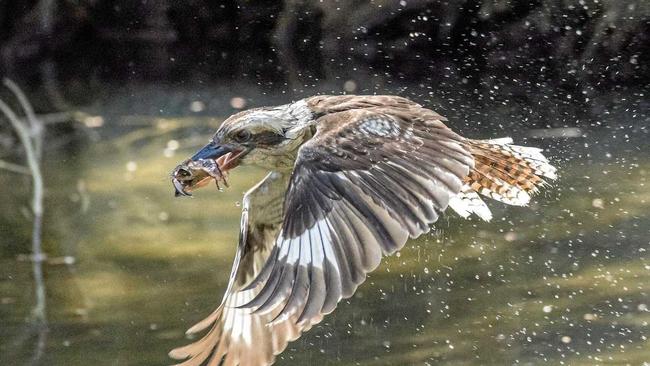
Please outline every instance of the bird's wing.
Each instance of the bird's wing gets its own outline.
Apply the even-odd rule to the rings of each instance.
[[[281,226],[283,201],[289,179],[288,174],[272,173],[244,196],[239,243],[227,289],[220,306],[206,318],[192,327],[187,333],[196,333],[209,328],[208,332],[200,339],[193,343],[170,351],[171,358],[187,359],[179,365],[188,366],[207,364],[212,365],[232,365],[263,366],[273,363],[274,357],[285,349],[288,342],[299,337],[302,327],[292,318],[269,325],[276,314],[252,314],[250,310],[236,308],[254,298],[262,287],[241,291],[247,284],[258,275],[269,256]]]
[[[473,159],[466,146],[464,139],[443,125],[440,115],[399,98],[395,104],[383,106],[373,100],[363,102],[351,100],[353,105],[364,104],[362,109],[351,109],[325,114],[316,121],[317,134],[300,148],[284,203],[284,219],[281,230],[267,262],[257,277],[247,288],[260,289],[252,300],[239,308],[252,310],[254,314],[273,314],[273,324],[292,323],[299,327],[308,327],[320,321],[323,315],[331,312],[342,298],[350,297],[369,272],[378,266],[382,257],[401,249],[409,237],[416,237],[425,232],[447,206],[450,198],[460,192],[463,182],[473,165]]]

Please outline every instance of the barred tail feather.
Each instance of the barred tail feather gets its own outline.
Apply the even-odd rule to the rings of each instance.
[[[471,214],[475,214],[484,221],[490,221],[492,218],[492,214],[490,210],[483,200],[482,200],[477,192],[473,190],[469,184],[465,184],[461,189],[461,193],[449,199],[449,207],[453,209],[457,213],[464,218],[468,218]]]
[[[465,179],[465,184],[459,194],[451,199],[450,207],[460,215],[466,218],[473,214],[488,222],[492,216],[488,207],[481,199],[479,194],[510,205],[523,206],[528,204],[532,195],[538,193],[540,188],[548,184],[545,179],[552,180],[557,179],[556,170],[542,154],[541,149],[514,145],[511,137],[491,140],[469,140],[469,147],[475,161],[475,167]]]

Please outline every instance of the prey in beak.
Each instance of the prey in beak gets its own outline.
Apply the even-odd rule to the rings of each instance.
[[[204,186],[213,181],[219,190],[221,190],[220,182],[228,188],[227,175],[228,171],[238,165],[241,158],[248,152],[244,149],[236,149],[209,143],[190,158],[181,163],[173,170],[171,175],[172,181],[175,191],[175,196],[192,196],[192,191]]]

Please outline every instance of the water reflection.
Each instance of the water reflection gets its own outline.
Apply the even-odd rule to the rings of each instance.
[[[561,179],[528,209],[490,203],[496,219],[491,223],[463,220],[450,214],[441,220],[431,234],[411,242],[400,254],[387,259],[351,299],[342,303],[333,315],[288,348],[277,364],[395,365],[614,364],[642,364],[650,359],[648,340],[650,264],[647,255],[650,226],[650,191],[647,180],[650,169],[647,129],[633,125],[621,131],[590,131],[583,138],[530,140],[526,144],[545,147],[560,166]],[[220,118],[168,118],[120,116],[98,128],[99,141],[81,143],[73,154],[51,154],[46,158],[47,200],[44,246],[52,259],[45,267],[49,302],[50,333],[43,364],[149,365],[170,363],[166,351],[185,343],[183,331],[217,305],[226,284],[238,232],[241,194],[265,174],[260,170],[240,168],[231,175],[231,188],[221,193],[207,189],[197,192],[194,199],[174,199],[167,175],[176,162],[203,144],[209,132],[219,124]],[[25,326],[33,300],[30,263],[18,256],[27,252],[29,221],[25,216],[29,186],[27,178],[1,173],[0,182],[7,192],[0,201],[2,234],[0,240],[0,364],[24,364],[31,358],[33,340]],[[66,256],[74,257],[74,263],[56,259]],[[515,131],[521,140],[527,132]],[[501,119],[513,124],[505,113]]]

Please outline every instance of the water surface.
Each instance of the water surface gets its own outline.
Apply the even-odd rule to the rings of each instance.
[[[463,219],[450,213],[441,219],[429,234],[409,242],[401,252],[385,261],[352,298],[341,303],[336,311],[280,355],[277,365],[644,365],[650,362],[649,330],[650,250],[650,151],[647,121],[622,107],[624,119],[617,128],[598,127],[581,131],[577,137],[534,138],[536,132],[517,127],[519,121],[507,109],[493,111],[489,119],[496,122],[479,128],[462,119],[449,122],[456,130],[487,138],[503,137],[507,133],[528,145],[543,147],[559,168],[560,178],[527,208],[509,207],[490,201],[495,218],[491,223]],[[80,133],[76,141],[48,151],[44,164],[47,189],[44,246],[51,259],[45,266],[48,301],[49,332],[42,365],[158,365],[172,363],[165,355],[172,348],[188,342],[183,331],[214,309],[225,288],[237,241],[241,194],[265,175],[263,171],[242,167],[232,172],[230,190],[202,189],[191,199],[175,199],[167,175],[176,163],[202,145],[227,114],[192,116],[188,111],[165,116],[136,109],[100,110],[105,119],[104,126]],[[2,171],[0,181],[5,193],[0,203],[0,365],[26,365],[33,356],[35,339],[29,329],[30,311],[34,301],[28,252],[30,227],[28,216],[29,179]],[[469,107],[461,113],[483,115],[483,111]],[[74,258],[74,263],[62,263],[65,256]],[[584,118],[579,113],[566,119]]]

